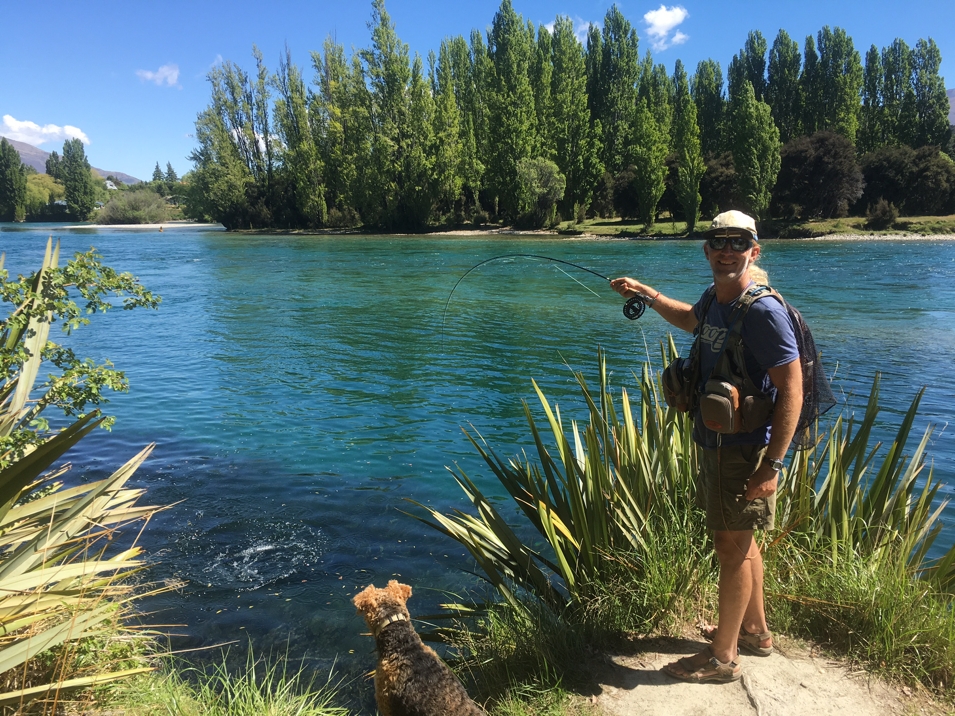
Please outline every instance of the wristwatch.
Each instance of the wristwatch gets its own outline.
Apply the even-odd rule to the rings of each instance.
[[[777,473],[781,471],[784,467],[784,463],[782,459],[773,459],[766,459],[770,467]]]

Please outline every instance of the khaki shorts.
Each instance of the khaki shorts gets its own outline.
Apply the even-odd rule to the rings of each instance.
[[[748,480],[757,467],[766,449],[766,445],[731,445],[714,449],[700,448],[701,464],[697,494],[698,503],[706,512],[706,526],[717,531],[734,530],[771,530],[774,526],[776,495],[748,501],[744,496]]]

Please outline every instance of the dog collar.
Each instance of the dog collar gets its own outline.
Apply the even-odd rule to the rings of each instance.
[[[378,636],[384,628],[393,623],[400,621],[408,621],[408,617],[401,613],[395,613],[387,617],[386,617],[379,622],[374,632],[374,636]]]

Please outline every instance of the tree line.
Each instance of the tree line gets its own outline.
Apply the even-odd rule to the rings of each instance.
[[[197,117],[193,170],[183,177],[184,210],[192,217],[219,221],[229,229],[355,227],[398,229],[494,221],[540,226],[597,215],[637,219],[649,226],[664,213],[685,222],[690,233],[699,217],[738,207],[763,219],[828,217],[869,211],[883,203],[902,213],[955,213],[955,162],[939,48],[931,38],[913,47],[898,39],[886,48],[870,47],[863,60],[844,29],[825,27],[800,45],[781,29],[770,48],[760,31],[751,32],[724,72],[716,60],[701,61],[692,76],[678,59],[671,74],[648,53],[640,54],[637,32],[615,5],[581,43],[569,18],[558,17],[552,26],[533,26],[503,0],[487,32],[449,38],[422,60],[400,40],[382,0],[372,0],[371,45],[349,55],[332,38],[310,56],[314,77],[308,84],[287,47],[273,73],[255,47],[252,73],[228,60],[210,71],[211,102]]]
[[[801,47],[782,30],[770,47],[759,31],[752,32],[727,67],[726,83],[719,62],[701,61],[692,77],[678,60],[671,74],[648,53],[640,56],[637,32],[616,6],[579,42],[570,19],[558,17],[552,27],[536,27],[516,13],[509,0],[503,0],[487,32],[448,38],[424,60],[401,42],[382,0],[373,0],[370,46],[350,55],[331,38],[311,56],[314,79],[308,86],[287,48],[273,74],[256,49],[254,73],[227,61],[210,72],[211,103],[197,118],[194,169],[187,177],[188,211],[234,228],[358,226],[399,229],[492,220],[534,225],[592,215],[633,217],[650,226],[664,211],[687,222],[689,232],[700,215],[737,207],[763,218],[830,216],[865,210],[884,198],[903,210],[955,211],[955,165],[943,150],[952,153],[947,96],[939,70],[941,55],[933,40],[920,40],[913,49],[901,40],[866,53],[865,64],[844,29],[825,27]]]
[[[182,182],[168,161],[164,173],[157,162],[151,181],[129,186],[110,174],[105,180],[91,168],[80,139],[69,139],[64,142],[62,155],[55,150],[46,158],[45,173],[39,173],[31,166],[23,164],[17,150],[4,138],[0,138],[0,221],[85,221],[94,216],[100,223],[152,223],[165,221],[175,214],[173,207],[178,205],[183,193]]]

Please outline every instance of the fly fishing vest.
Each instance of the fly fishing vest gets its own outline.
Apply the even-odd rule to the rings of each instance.
[[[786,309],[792,324],[798,348],[802,373],[803,403],[793,440],[794,449],[808,449],[818,442],[817,419],[836,403],[810,330],[801,314],[770,286],[757,285],[749,288],[738,300],[729,318],[727,333],[713,369],[705,381],[701,379],[700,354],[701,333],[715,295],[715,287],[710,287],[700,303],[702,320],[695,331],[695,339],[688,357],[675,359],[667,367],[662,376],[663,392],[667,404],[679,411],[693,413],[699,408],[704,425],[709,429],[722,434],[756,431],[770,421],[775,401],[755,384],[747,369],[741,332],[744,319],[749,309],[756,301],[773,295]]]
[[[768,286],[755,286],[742,293],[729,317],[727,333],[711,374],[703,384],[699,402],[700,416],[707,429],[723,434],[732,434],[755,431],[767,424],[773,412],[774,398],[762,391],[751,378],[747,369],[741,332],[744,319],[751,306],[759,299],[774,295],[785,305],[778,293]],[[715,288],[711,288],[706,299],[701,323],[705,324],[711,303],[715,296]],[[696,336],[698,341],[703,326]]]

